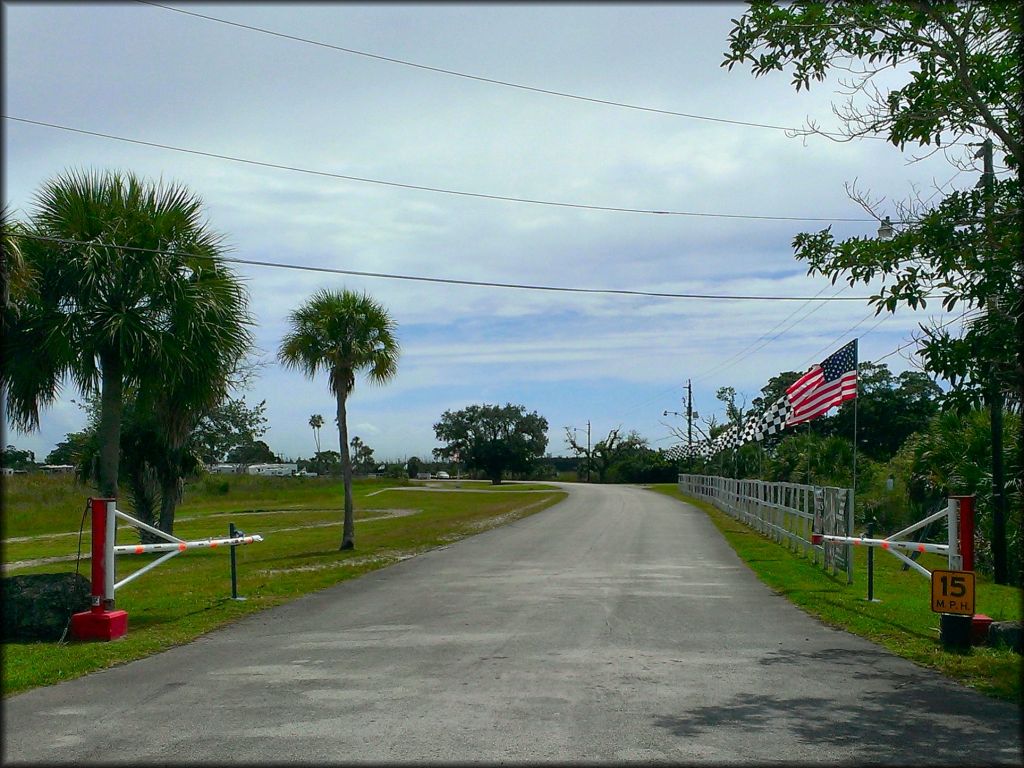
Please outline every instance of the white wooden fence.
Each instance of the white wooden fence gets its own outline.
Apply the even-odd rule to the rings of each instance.
[[[685,494],[710,501],[714,506],[792,551],[800,551],[832,574],[846,573],[848,584],[853,582],[853,557],[851,545],[825,541],[819,545],[813,544],[811,538],[815,529],[825,534],[845,537],[853,535],[853,493],[851,489],[700,475],[679,474],[677,487]],[[821,523],[815,527],[816,515]]]

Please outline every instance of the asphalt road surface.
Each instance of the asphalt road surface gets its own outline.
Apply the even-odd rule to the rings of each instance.
[[[3,705],[3,762],[61,763],[460,762],[746,762],[964,765],[1021,764],[1020,714],[1015,706],[988,699],[848,634],[821,625],[763,586],[733,553],[702,512],[633,486],[572,486],[571,498],[551,509],[260,614],[157,656],[7,699]]]

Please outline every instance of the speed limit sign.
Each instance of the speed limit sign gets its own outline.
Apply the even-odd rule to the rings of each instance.
[[[973,615],[975,608],[975,575],[973,571],[933,570],[931,577],[932,609],[935,612],[966,615]]]

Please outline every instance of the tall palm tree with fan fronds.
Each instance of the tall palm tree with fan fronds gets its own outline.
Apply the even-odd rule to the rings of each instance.
[[[347,400],[354,388],[357,375],[361,371],[369,382],[382,384],[396,376],[400,347],[395,334],[396,325],[385,308],[366,294],[348,290],[334,291],[320,289],[289,315],[289,328],[280,345],[277,358],[288,368],[301,370],[311,379],[320,371],[328,373],[330,390],[335,397],[344,487],[344,515],[343,534],[340,549],[354,549],[354,515],[352,495],[352,468],[347,425]]]
[[[68,171],[44,183],[36,195],[21,250],[26,264],[34,273],[35,287],[20,305],[3,339],[8,415],[22,429],[37,429],[41,409],[55,402],[67,375],[84,394],[99,396],[97,475],[100,493],[111,498],[117,496],[121,433],[126,394],[134,392],[160,421],[165,450],[172,452],[181,443],[197,413],[219,401],[231,372],[251,345],[246,290],[222,261],[222,238],[206,223],[201,199],[181,184],[146,181],[129,172]]]

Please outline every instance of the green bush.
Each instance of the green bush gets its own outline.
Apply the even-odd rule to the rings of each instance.
[[[202,489],[204,494],[211,495],[227,495],[230,490],[230,484],[227,479],[216,477],[207,477],[202,480]]]

